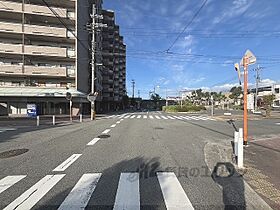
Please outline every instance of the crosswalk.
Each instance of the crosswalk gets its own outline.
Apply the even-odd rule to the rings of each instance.
[[[69,193],[59,205],[59,210],[84,209],[88,206],[89,201],[95,199],[94,191],[102,178],[102,173],[87,173],[82,175]],[[140,180],[139,182],[140,177],[138,172],[126,172],[120,174],[113,207],[114,210],[140,210],[141,205]],[[176,176],[174,172],[158,172],[156,175],[158,182],[154,182],[160,187],[166,209],[179,210],[183,209],[190,210],[194,209],[192,204]],[[40,180],[24,192],[4,208],[4,210],[15,210],[13,209],[22,210],[31,209],[55,186],[67,175],[63,174],[54,174],[52,175],[46,175]],[[16,176],[8,176],[0,179],[0,195],[10,188],[17,191],[16,187],[17,183],[25,179],[27,175],[18,175]],[[154,189],[152,185],[150,189]]]
[[[208,117],[204,115],[180,115],[182,116],[175,115],[171,115],[153,114],[123,114],[121,115],[112,115],[107,117],[107,119],[113,118],[124,119],[133,119],[137,120],[141,119],[160,120],[179,120],[196,121],[215,121],[215,119]]]

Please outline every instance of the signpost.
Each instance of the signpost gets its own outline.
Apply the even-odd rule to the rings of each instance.
[[[37,116],[37,109],[36,104],[27,104],[27,116],[32,118]]]
[[[69,102],[69,106],[70,112],[69,110],[70,114],[69,112],[70,118],[71,123],[72,121],[72,94],[69,92],[66,93],[66,98]]]
[[[93,93],[95,94],[90,93],[87,97],[87,98],[91,103],[91,120],[94,120],[95,118],[95,101],[98,95],[98,92]]]
[[[244,109],[243,126],[243,130],[244,134],[243,137],[244,141],[244,145],[248,145],[248,111],[247,106],[248,80],[248,65],[255,64],[256,62],[256,58],[253,53],[249,50],[247,50],[244,56],[241,61],[240,65],[244,67],[244,96],[243,94],[244,102]]]

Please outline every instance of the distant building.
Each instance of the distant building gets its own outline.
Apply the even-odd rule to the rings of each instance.
[[[273,105],[273,107],[280,107],[280,84],[273,84],[273,85],[261,87],[258,88],[258,103],[261,107],[262,103],[262,97],[266,95],[275,95],[275,99]],[[254,94],[256,92],[256,88],[255,88],[248,91],[252,94]]]

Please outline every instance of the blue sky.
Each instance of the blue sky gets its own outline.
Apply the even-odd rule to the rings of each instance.
[[[130,96],[132,91],[131,79],[136,80],[135,96],[139,89],[141,97],[147,98],[153,89],[163,97],[167,96],[176,96],[180,90],[202,88],[208,90],[225,90],[238,84],[237,75],[234,69],[234,63],[239,62],[248,48],[257,56],[257,64],[249,66],[249,84],[254,85],[254,69],[259,65],[264,68],[261,72],[261,79],[263,85],[280,81],[279,67],[280,61],[280,0],[209,0],[198,16],[182,35],[168,53],[165,52],[195,14],[205,0],[104,0],[103,8],[115,11],[117,24],[119,25],[127,47],[127,91]]]

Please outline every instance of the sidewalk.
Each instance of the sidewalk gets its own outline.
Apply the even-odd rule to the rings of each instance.
[[[248,147],[244,148],[245,154],[245,166],[247,170],[244,176],[245,179],[251,186],[271,207],[275,209],[280,209],[280,136],[276,136],[267,138],[259,138],[251,141]]]

